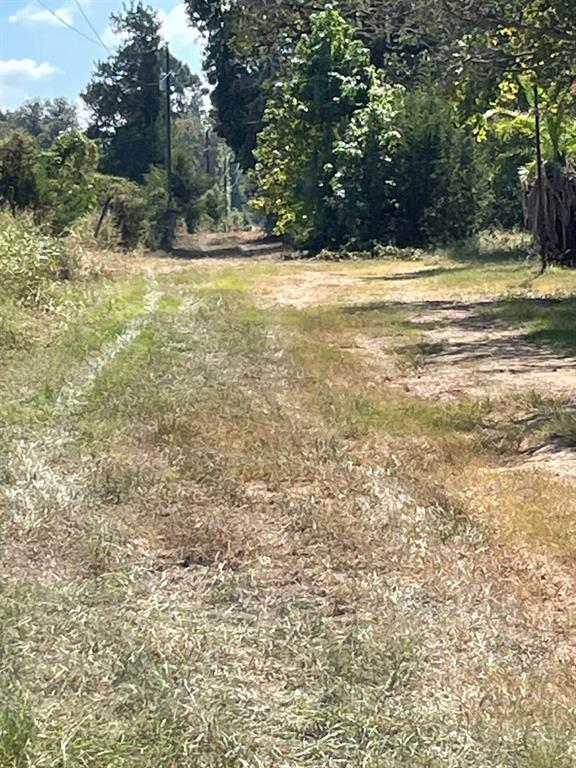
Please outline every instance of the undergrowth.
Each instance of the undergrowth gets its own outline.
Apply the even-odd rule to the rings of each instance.
[[[78,259],[64,238],[59,238],[43,233],[28,216],[11,217],[8,213],[0,213],[0,290],[3,297],[27,305],[38,307],[50,306],[51,290],[54,283],[71,279],[78,266]]]

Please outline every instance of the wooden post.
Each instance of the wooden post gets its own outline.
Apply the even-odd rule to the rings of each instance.
[[[104,219],[108,210],[113,199],[113,196],[108,196],[105,202],[100,215],[97,225],[95,229],[94,236],[97,239],[99,235]]]

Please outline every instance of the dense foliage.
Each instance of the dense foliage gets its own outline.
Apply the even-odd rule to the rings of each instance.
[[[0,112],[0,138],[4,137],[13,130],[19,129],[36,138],[39,145],[44,148],[48,148],[57,137],[66,130],[79,130],[79,124],[76,106],[63,97],[52,99],[35,99],[27,101],[20,107],[12,111]]]
[[[171,115],[173,127],[171,195],[168,191],[166,168],[166,100],[160,86],[167,65],[162,41],[160,17],[149,7],[138,1],[111,16],[112,29],[121,36],[118,50],[96,66],[95,74],[82,95],[91,115],[86,135],[78,130],[76,109],[64,99],[30,101],[13,112],[0,113],[0,202],[15,212],[32,211],[35,221],[57,234],[68,231],[85,213],[93,212],[94,226],[102,213],[115,230],[106,242],[131,248],[141,242],[149,247],[171,248],[175,232],[181,222],[192,232],[200,225],[217,226],[230,214],[230,205],[239,188],[227,147],[212,129],[202,110],[203,89],[199,77],[175,57],[170,56]]]
[[[258,134],[263,126],[263,114],[277,80],[285,78],[289,72],[296,48],[302,36],[310,32],[313,14],[326,8],[326,4],[317,0],[293,0],[279,3],[275,0],[241,0],[231,3],[221,0],[185,0],[192,22],[202,30],[207,38],[205,69],[213,86],[213,102],[217,112],[219,130],[234,150],[238,159],[245,168],[254,164],[253,152]],[[344,18],[358,30],[360,38],[370,52],[371,62],[386,72],[390,80],[407,85],[415,79],[437,43],[427,29],[428,18],[422,12],[425,0],[378,0],[343,0],[337,5]]]
[[[337,12],[329,11],[318,16],[313,34],[304,37],[299,47],[292,77],[280,86],[265,115],[269,126],[261,133],[258,155],[258,172],[261,193],[260,203],[267,212],[277,217],[278,230],[292,232],[313,243],[323,245],[340,239],[338,222],[334,216],[332,186],[336,164],[336,144],[344,139],[351,117],[368,103],[370,86],[373,75],[367,50],[348,34],[349,28]]]
[[[458,124],[455,110],[443,97],[422,91],[411,92],[385,83],[381,72],[370,63],[370,52],[357,38],[353,29],[335,9],[316,14],[311,33],[301,38],[291,76],[278,86],[265,114],[267,125],[260,135],[256,153],[259,193],[257,204],[276,220],[276,228],[312,250],[391,239],[405,245],[462,238],[474,233],[481,222],[487,195],[479,149],[469,128]]]
[[[535,72],[543,85],[573,80],[576,57],[576,17],[572,0],[392,0],[342,0],[337,7],[370,50],[372,63],[383,71],[387,80],[411,87],[423,76],[430,76],[442,82],[446,90],[456,94],[469,113],[488,108],[501,80],[513,74]],[[293,0],[279,3],[275,0],[238,0],[232,4],[225,0],[185,0],[192,22],[201,28],[207,37],[206,68],[214,88],[213,100],[218,113],[219,128],[244,164],[251,165],[257,135],[262,127],[262,116],[275,82],[289,71],[293,54],[302,35],[309,32],[313,14],[324,9],[326,4],[315,0]]]
[[[55,233],[61,232],[92,207],[95,201],[93,179],[98,157],[96,145],[77,130],[69,130],[57,137],[49,149],[42,150],[33,137],[22,131],[12,131],[0,144],[0,198],[8,202],[13,210],[33,209],[37,217],[49,225]]]
[[[269,225],[312,252],[326,247],[364,247],[378,242],[417,246],[465,238],[482,226],[531,226],[545,258],[575,261],[572,230],[576,145],[576,24],[571,0],[341,0],[337,9],[315,0],[235,0],[184,0],[192,23],[206,36],[206,72],[212,85],[213,115],[204,114],[202,82],[181,62],[170,56],[173,134],[172,183],[169,192],[166,168],[166,101],[160,88],[166,66],[160,16],[139,0],[111,16],[111,27],[119,36],[118,48],[100,63],[82,95],[91,115],[86,135],[78,129],[76,108],[64,99],[30,101],[15,111],[0,113],[0,203],[15,212],[27,210],[52,233],[66,233],[85,214],[114,226],[118,244],[170,248],[178,226],[193,230],[230,221],[246,202],[246,188],[239,168],[250,168],[251,190]],[[537,167],[535,129],[536,95],[539,101],[543,166]]]
[[[39,228],[28,218],[16,218],[0,213],[0,306],[6,300],[34,306],[42,306],[47,302],[52,284],[70,278],[77,266],[77,259],[70,247],[63,239],[48,235]]]

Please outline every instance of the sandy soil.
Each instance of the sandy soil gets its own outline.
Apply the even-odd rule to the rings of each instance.
[[[576,356],[557,349],[538,346],[528,338],[521,328],[507,327],[489,315],[489,305],[499,297],[495,295],[471,295],[463,298],[455,292],[433,298],[410,286],[405,292],[385,292],[379,305],[402,305],[409,308],[414,326],[418,330],[422,354],[413,370],[398,365],[399,359],[394,350],[399,341],[392,336],[357,335],[354,341],[355,348],[373,368],[375,385],[397,386],[417,396],[448,401],[464,397],[497,399],[507,396],[531,393],[565,402],[568,406],[576,405]],[[292,267],[286,275],[272,278],[266,286],[259,286],[257,299],[261,306],[284,306],[302,309],[317,306],[346,303],[361,303],[366,301],[364,290],[366,276],[349,275],[327,265],[322,269],[306,264],[300,269]],[[526,447],[523,467],[546,469],[553,474],[576,479],[576,453],[573,446],[559,440]],[[414,265],[415,272],[422,266]]]

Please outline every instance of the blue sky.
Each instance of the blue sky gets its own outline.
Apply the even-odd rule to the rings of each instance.
[[[112,49],[117,42],[108,25],[109,14],[122,8],[123,0],[27,0],[0,0],[0,109],[13,109],[29,98],[65,96],[75,102],[89,79],[96,60],[106,58],[108,54],[104,48],[85,39],[64,25],[61,20],[75,27],[88,37],[96,38],[79,7],[78,3],[108,47]],[[148,0],[148,4],[157,10],[161,18],[163,35],[170,44],[172,53],[188,64],[197,73],[201,73],[202,45],[198,33],[188,25],[183,5],[179,0]],[[59,17],[55,19],[48,8]]]

